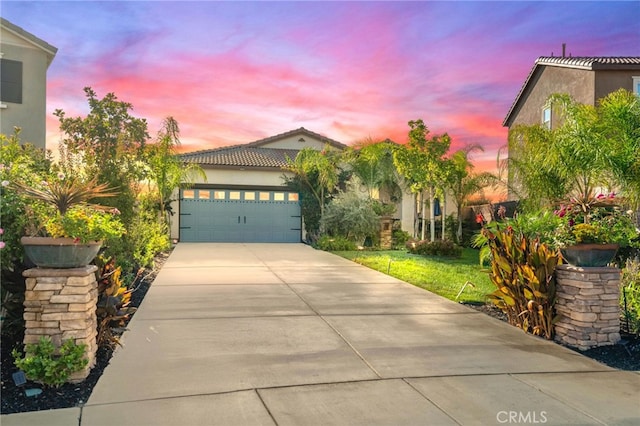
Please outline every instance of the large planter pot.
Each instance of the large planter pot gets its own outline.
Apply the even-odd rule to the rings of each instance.
[[[620,245],[616,244],[577,244],[577,245],[565,247],[560,249],[563,258],[569,265],[583,267],[606,267],[614,258]]]
[[[97,255],[102,244],[101,240],[87,243],[80,243],[71,238],[28,237],[22,237],[21,240],[27,258],[35,265],[42,268],[74,268],[88,265]]]

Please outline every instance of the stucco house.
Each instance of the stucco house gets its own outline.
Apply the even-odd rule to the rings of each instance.
[[[538,57],[509,110],[502,124],[510,129],[517,125],[525,125],[542,124],[551,129],[554,125],[554,115],[547,103],[549,96],[555,93],[567,93],[577,102],[590,105],[595,105],[597,101],[612,92],[621,88],[640,94],[640,57]]]
[[[297,129],[249,143],[181,154],[180,158],[184,161],[200,165],[206,173],[206,181],[198,181],[192,188],[179,190],[178,200],[172,207],[175,213],[171,233],[172,237],[184,242],[299,242],[305,240],[304,228],[298,193],[287,191],[282,176],[288,174],[282,168],[289,158],[293,159],[301,149],[309,147],[319,150],[326,148],[341,150],[346,148],[345,144],[301,127]],[[395,216],[403,229],[412,232],[414,224],[414,195],[407,192],[398,203]]]
[[[45,148],[46,142],[46,73],[57,52],[57,48],[3,18],[0,19],[0,133],[7,135],[12,135],[15,127],[21,127],[21,141],[32,143],[35,147]]]
[[[558,115],[547,102],[550,95],[557,93],[563,93],[568,94],[577,102],[588,105],[596,105],[598,100],[621,88],[625,89],[640,95],[640,57],[567,57],[563,55],[562,57],[539,57],[534,64],[509,110],[503,122],[503,126],[508,127],[509,131],[519,125],[532,125],[539,124],[549,129],[556,128],[559,124]],[[510,188],[516,185],[510,173],[509,178]],[[516,196],[510,192],[508,196],[512,200]]]

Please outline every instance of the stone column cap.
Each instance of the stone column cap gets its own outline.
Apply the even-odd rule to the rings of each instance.
[[[79,277],[86,276],[98,270],[97,265],[88,265],[83,267],[75,268],[33,268],[24,271],[22,275],[27,278],[50,277]]]
[[[579,267],[567,264],[557,265],[556,269],[563,271],[572,272],[590,273],[594,274],[603,273],[621,273],[621,269],[614,267]]]

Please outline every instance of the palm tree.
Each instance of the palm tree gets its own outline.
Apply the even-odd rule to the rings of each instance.
[[[177,150],[180,146],[179,135],[180,131],[177,121],[172,117],[167,117],[163,122],[162,128],[158,133],[157,142],[146,146],[148,167],[147,177],[155,186],[159,209],[161,218],[170,226],[170,209],[171,197],[176,188],[183,186],[191,186],[198,176],[206,181],[206,175],[199,165],[191,163],[183,163],[178,157]]]
[[[477,174],[473,172],[473,165],[470,160],[471,153],[485,150],[479,145],[468,145],[457,151],[451,156],[450,161],[451,166],[448,177],[448,188],[453,195],[454,202],[457,210],[458,226],[456,232],[456,236],[459,243],[462,239],[462,211],[469,201],[469,198],[491,184],[497,182],[498,178],[490,172],[484,172]]]
[[[318,151],[310,147],[306,147],[299,151],[294,159],[287,158],[287,164],[284,169],[293,173],[298,181],[305,189],[309,191],[317,202],[320,208],[320,218],[324,213],[324,209],[329,195],[336,187],[339,181],[339,176],[337,164],[337,158],[329,147],[325,147],[322,151]],[[320,233],[323,234],[322,224],[320,222]]]
[[[359,142],[352,148],[348,148],[343,157],[349,166],[351,171],[360,181],[365,186],[370,199],[377,199],[386,204],[391,204],[393,197],[398,195],[400,191],[398,182],[399,178],[393,160],[393,154],[396,144],[388,140],[376,142],[369,138]],[[388,199],[382,200],[383,192]]]

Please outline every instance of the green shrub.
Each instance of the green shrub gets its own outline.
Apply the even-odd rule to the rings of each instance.
[[[621,281],[621,303],[624,316],[623,320],[630,333],[640,334],[640,258],[633,259],[628,259],[625,266],[622,270]]]
[[[34,202],[21,195],[13,186],[13,182],[20,181],[29,184],[38,184],[50,173],[51,159],[49,154],[27,143],[21,144],[18,131],[12,135],[0,134],[0,182],[0,230],[0,239],[3,243],[1,248],[0,265],[3,273],[14,271],[21,263],[24,255],[20,239],[32,225],[28,213],[32,208]]]
[[[392,233],[392,244],[394,248],[399,248],[404,247],[411,237],[409,233],[403,230],[399,229],[395,229]]]
[[[560,218],[550,210],[536,211],[528,213],[517,214],[513,219],[505,219],[505,223],[510,224],[514,230],[521,233],[530,240],[537,239],[550,246],[553,242],[553,238],[560,223]]]
[[[157,212],[141,203],[140,207],[127,230],[127,234],[117,241],[109,241],[109,245],[105,251],[105,257],[113,257],[117,259],[118,265],[122,266],[124,271],[131,271],[137,269],[137,267],[149,267],[153,266],[153,260],[158,253],[168,250],[171,246],[167,225],[159,219]]]
[[[449,240],[436,240],[432,242],[428,240],[423,240],[421,241],[407,241],[406,246],[410,253],[429,256],[460,257],[462,254],[462,248]]]
[[[324,211],[324,215],[321,220],[325,230],[329,235],[336,236],[342,236],[348,239],[362,243],[368,237],[375,239],[379,231],[380,224],[379,217],[375,212],[371,200],[359,197],[355,192],[344,192],[337,195],[327,206]]]
[[[326,235],[324,235],[317,240],[316,247],[325,251],[352,251],[357,249],[356,243],[344,237],[338,236],[334,237]]]
[[[82,370],[88,363],[88,359],[85,358],[86,344],[77,345],[73,339],[66,340],[57,351],[50,337],[41,337],[39,343],[26,345],[26,354],[24,356],[14,348],[12,354],[15,366],[24,372],[27,378],[44,384],[48,386],[53,386],[58,387],[66,382],[72,373]]]

